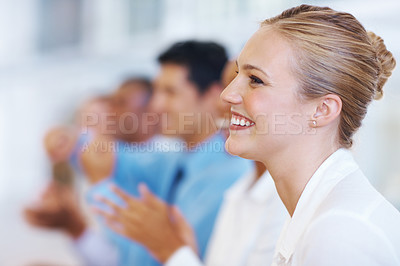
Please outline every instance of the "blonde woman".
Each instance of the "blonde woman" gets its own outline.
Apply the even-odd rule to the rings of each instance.
[[[364,265],[400,265],[400,213],[371,186],[351,155],[352,137],[360,126],[370,102],[381,97],[383,86],[396,65],[392,55],[386,48],[381,38],[365,29],[352,15],[327,8],[302,5],[285,11],[280,15],[264,21],[259,29],[246,44],[237,61],[238,75],[222,94],[222,98],[230,104],[233,115],[226,147],[231,154],[258,161],[262,161],[270,172],[282,201],[290,215],[280,236],[275,252],[273,265]]]

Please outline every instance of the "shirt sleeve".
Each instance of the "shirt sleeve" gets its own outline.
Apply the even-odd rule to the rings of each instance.
[[[199,258],[191,248],[187,246],[184,246],[177,250],[168,260],[164,265],[165,266],[203,266],[203,264],[200,260]]]
[[[92,230],[88,229],[76,240],[73,243],[73,248],[83,262],[85,266],[114,266],[118,265],[119,259],[118,252],[117,248],[110,243],[100,232],[96,232]]]

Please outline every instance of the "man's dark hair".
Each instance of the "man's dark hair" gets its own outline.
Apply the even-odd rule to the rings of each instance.
[[[213,82],[220,82],[222,71],[227,61],[227,54],[224,47],[214,42],[207,42],[191,40],[189,41],[179,42],[174,44],[157,58],[160,64],[169,64],[167,63],[177,64],[186,67],[189,71],[189,78],[197,87],[200,93],[204,93]]]

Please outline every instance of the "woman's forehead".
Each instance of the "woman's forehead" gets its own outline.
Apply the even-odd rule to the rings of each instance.
[[[246,65],[252,65],[262,69],[266,72],[274,72],[274,69],[289,66],[290,58],[293,57],[291,47],[287,40],[280,35],[277,31],[267,26],[263,26],[256,32],[253,35],[245,45],[237,60],[239,67]]]

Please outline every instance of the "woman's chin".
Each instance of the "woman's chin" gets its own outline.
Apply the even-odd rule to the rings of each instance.
[[[246,153],[246,148],[244,144],[239,141],[230,136],[229,136],[226,141],[225,144],[225,148],[228,153],[234,156],[238,156],[243,158],[250,159],[245,155]]]
[[[235,152],[233,148],[231,147],[233,146],[230,142],[230,138],[229,136],[225,143],[225,150],[230,154],[235,156],[239,154],[235,154]]]

